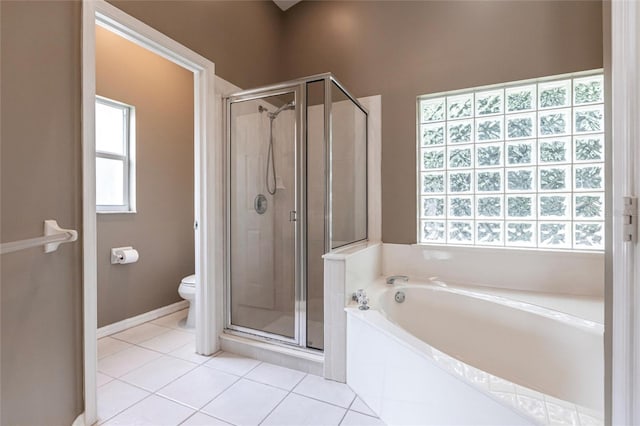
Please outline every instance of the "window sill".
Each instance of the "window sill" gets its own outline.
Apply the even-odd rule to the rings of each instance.
[[[488,252],[517,252],[523,254],[542,255],[547,254],[552,255],[560,253],[571,255],[579,255],[599,257],[600,256],[604,256],[604,250],[587,250],[567,249],[555,248],[557,249],[547,248],[523,247],[491,246],[452,244],[420,243],[416,243],[411,245],[425,249],[444,250],[442,251],[451,250],[463,251],[467,250],[471,251],[478,250]]]
[[[135,214],[138,212],[134,210],[135,211],[96,211],[97,214],[104,214],[108,215],[119,214]]]

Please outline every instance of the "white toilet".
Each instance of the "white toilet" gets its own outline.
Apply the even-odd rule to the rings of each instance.
[[[190,275],[182,279],[178,289],[178,292],[181,297],[189,302],[189,308],[188,315],[185,326],[188,328],[194,328],[195,326],[195,273],[194,275]]]

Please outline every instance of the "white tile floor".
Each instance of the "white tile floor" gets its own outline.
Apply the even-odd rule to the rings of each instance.
[[[185,310],[99,340],[98,407],[99,424],[116,425],[189,425],[194,426],[217,425],[384,425],[375,415],[353,392],[348,386],[294,370],[223,352],[210,357],[195,354],[194,333],[181,327],[186,315]]]

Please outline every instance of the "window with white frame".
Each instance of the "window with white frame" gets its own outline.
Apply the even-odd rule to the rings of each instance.
[[[592,72],[418,97],[419,225],[419,242],[426,243],[588,250],[604,250],[604,100],[602,71]]]
[[[135,212],[135,183],[134,162],[135,144],[134,146],[135,125],[134,121],[135,109],[131,106],[101,97],[97,97],[95,107],[96,145],[96,207],[98,212]]]

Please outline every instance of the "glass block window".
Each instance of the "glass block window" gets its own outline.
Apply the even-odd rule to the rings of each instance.
[[[602,71],[558,77],[418,97],[419,211],[419,242],[424,243],[518,247],[548,249],[604,250],[604,100]]]

